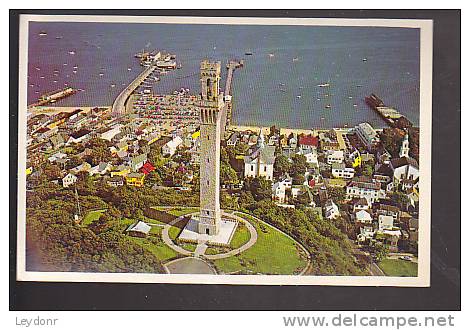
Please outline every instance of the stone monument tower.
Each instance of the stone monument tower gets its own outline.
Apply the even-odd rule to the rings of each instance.
[[[199,103],[200,113],[200,139],[201,143],[200,156],[200,216],[197,231],[201,234],[216,235],[219,231],[221,219],[221,215],[219,199],[220,181],[219,177],[220,169],[220,150],[221,128],[222,115],[224,104],[223,93],[219,93],[219,86],[221,67],[220,62],[212,62],[205,60],[201,63],[200,70],[201,92]]]

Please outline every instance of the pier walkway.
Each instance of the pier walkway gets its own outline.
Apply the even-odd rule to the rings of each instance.
[[[114,117],[118,117],[124,115],[126,112],[126,103],[132,94],[144,81],[148,77],[153,73],[157,66],[151,65],[143,71],[118,95],[114,102],[112,106],[111,112]]]
[[[225,87],[224,96],[225,105],[223,111],[222,117],[222,121],[224,124],[221,128],[221,135],[223,136],[225,132],[226,127],[230,126],[232,108],[231,91],[234,70],[243,66],[243,61],[231,60],[226,66],[228,71],[227,76]]]

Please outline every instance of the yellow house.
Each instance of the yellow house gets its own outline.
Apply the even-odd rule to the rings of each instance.
[[[142,187],[144,183],[145,175],[146,174],[140,173],[131,173],[126,176],[126,184],[132,186]]]
[[[195,140],[200,137],[200,130],[195,132],[192,134],[192,139]]]
[[[121,166],[110,172],[111,177],[118,176],[126,177],[130,172],[132,170],[128,167],[123,167]]]
[[[355,156],[353,163],[352,161],[352,166],[355,168],[359,166],[361,166],[361,157],[359,154],[356,158]]]

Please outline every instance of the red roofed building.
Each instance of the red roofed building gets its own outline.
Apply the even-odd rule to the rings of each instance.
[[[148,160],[140,169],[140,171],[146,175],[147,175],[155,170],[155,168]]]
[[[301,135],[300,137],[299,135],[298,145],[300,149],[310,149],[314,148],[315,149],[318,147],[319,141],[318,137],[317,137],[310,135]]]

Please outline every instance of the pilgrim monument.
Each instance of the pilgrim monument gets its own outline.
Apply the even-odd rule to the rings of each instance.
[[[223,93],[219,93],[219,87],[221,68],[220,62],[212,62],[205,60],[201,62],[200,71],[201,93],[199,102],[200,114],[200,139],[201,143],[200,148],[200,211],[199,221],[197,230],[199,234],[216,235],[219,233],[221,219],[221,215],[219,199],[220,181],[219,177],[220,169],[220,149],[222,112],[224,107]]]

